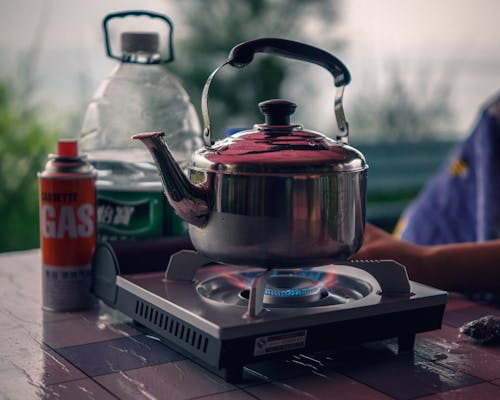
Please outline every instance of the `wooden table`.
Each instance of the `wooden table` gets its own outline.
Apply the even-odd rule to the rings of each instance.
[[[41,310],[41,271],[39,250],[0,254],[0,399],[149,399],[196,399],[213,400],[236,399],[372,399],[500,399],[500,346],[481,346],[460,335],[458,328],[464,323],[489,314],[500,316],[500,309],[467,301],[451,294],[441,330],[418,335],[414,353],[397,355],[395,342],[389,340],[338,351],[296,355],[285,359],[251,365],[245,369],[244,381],[237,385],[229,384],[161,343],[154,337],[138,330],[127,317],[101,304],[93,310],[75,313],[50,313]]]

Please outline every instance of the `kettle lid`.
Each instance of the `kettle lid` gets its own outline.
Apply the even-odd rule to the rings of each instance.
[[[265,174],[349,172],[363,171],[367,166],[364,156],[357,150],[341,141],[332,139],[320,133],[305,129],[299,124],[290,124],[291,116],[296,109],[297,105],[289,101],[281,99],[274,99],[259,103],[260,112],[265,116],[264,124],[256,124],[253,129],[239,132],[232,136],[216,142],[212,145],[199,150],[193,155],[191,169],[224,173],[261,173]]]

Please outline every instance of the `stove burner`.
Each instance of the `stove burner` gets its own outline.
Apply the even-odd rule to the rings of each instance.
[[[311,268],[306,270],[285,270],[281,269],[273,271],[271,275],[267,280],[263,301],[267,307],[298,307],[321,306],[341,304],[360,299],[368,295],[372,291],[372,287],[366,282],[347,275],[338,274],[328,270]],[[204,297],[214,301],[235,305],[247,306],[252,282],[255,278],[261,274],[262,270],[248,270],[244,272],[237,272],[218,275],[202,282],[197,287],[198,293]]]
[[[292,275],[276,275],[270,277],[267,282],[268,286],[265,290],[265,295],[272,297],[294,297],[313,296],[319,294],[323,286],[322,283],[317,281],[300,276]]]
[[[295,275],[280,275],[282,274],[269,277],[264,293],[264,303],[273,305],[286,304],[286,305],[307,303],[316,302],[328,294],[321,282],[301,276]],[[248,300],[249,294],[249,290],[244,290],[241,294],[244,298]]]

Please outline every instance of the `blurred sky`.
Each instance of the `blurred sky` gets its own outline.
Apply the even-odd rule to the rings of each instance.
[[[348,66],[354,78],[346,97],[346,110],[359,93],[369,90],[375,93],[386,85],[392,69],[398,69],[410,85],[419,85],[424,77],[429,83],[426,95],[432,95],[433,82],[445,76],[453,80],[452,105],[456,113],[456,123],[453,129],[463,134],[471,126],[481,104],[500,90],[500,0],[345,0],[339,2],[340,19],[331,27],[347,45],[337,54]],[[85,1],[63,0],[18,0],[0,2],[0,49],[3,55],[0,62],[0,76],[8,76],[19,64],[19,52],[26,52],[34,42],[40,44],[40,54],[30,62],[34,68],[37,84],[37,99],[53,104],[59,109],[81,107],[88,100],[101,80],[108,75],[115,63],[105,57],[102,40],[101,20],[108,12],[132,9],[144,9],[169,14],[176,26],[176,37],[182,36],[189,27],[178,24],[174,1],[152,0],[91,0]]]

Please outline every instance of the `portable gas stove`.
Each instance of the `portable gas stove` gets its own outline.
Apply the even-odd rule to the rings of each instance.
[[[171,257],[166,272],[156,267],[146,271],[138,266],[124,268],[120,256],[112,245],[107,243],[97,246],[93,268],[93,292],[104,302],[124,313],[153,332],[170,346],[231,382],[239,382],[245,364],[294,353],[324,350],[360,343],[398,337],[399,352],[413,350],[416,333],[440,328],[447,297],[447,293],[409,280],[404,266],[392,261],[352,261],[312,268],[268,270],[231,265],[215,264],[192,250],[182,250]]]

